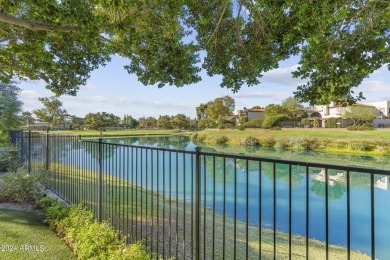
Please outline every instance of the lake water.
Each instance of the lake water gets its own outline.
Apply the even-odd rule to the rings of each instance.
[[[226,183],[226,215],[234,217],[234,195],[235,176],[237,185],[237,219],[244,221],[248,217],[249,225],[273,228],[273,164],[263,162],[261,171],[257,163],[249,162],[247,175],[245,162],[226,159],[224,168],[222,159],[217,158],[215,164],[215,180],[214,176],[214,165],[211,157],[202,158],[202,194],[206,194],[206,207],[212,209],[215,197],[215,213],[223,214],[224,199],[223,194],[223,168],[226,169],[225,177]],[[320,162],[332,164],[356,166],[384,169],[390,169],[390,158],[385,156],[372,156],[333,154],[309,151],[293,151],[266,149],[257,147],[209,146],[201,145],[202,151],[222,153],[234,153],[254,156],[267,157],[310,162]],[[370,255],[371,250],[371,232],[370,228],[371,216],[369,174],[351,173],[351,186],[350,190],[351,206],[351,249]],[[390,182],[389,177],[375,175],[375,183],[382,183],[375,186],[375,235],[376,257],[380,259],[390,259],[390,209],[389,205],[390,197]],[[347,246],[347,235],[346,231],[347,219],[347,199],[345,182],[337,181],[329,186],[329,243],[334,245]],[[176,196],[180,199],[190,200],[193,187],[191,165],[187,162],[191,160],[190,155],[186,156],[178,154],[178,173],[174,164],[171,171],[166,170],[165,181],[165,188],[162,180],[152,186],[150,182],[139,181],[138,185],[146,189],[159,192],[171,190],[172,196]],[[315,178],[321,175],[321,169],[310,168],[309,189],[309,237],[325,242],[325,183]],[[306,232],[305,224],[306,214],[306,182],[305,167],[296,167],[292,166],[292,234],[305,236]],[[289,192],[287,165],[277,164],[276,169],[276,227],[279,231],[288,232],[289,228],[288,210]],[[193,151],[197,145],[193,143],[186,137],[171,137],[113,138],[103,140],[110,143],[159,147]],[[148,179],[157,179],[157,172],[149,170],[142,177],[139,170],[138,180],[144,180],[147,174]],[[165,161],[167,169],[169,161],[176,163],[176,156],[173,152],[170,159],[166,156]],[[106,155],[106,162],[115,156],[115,149]],[[247,190],[249,195],[249,209],[246,217],[246,198]],[[122,168],[113,164],[112,172],[122,172]],[[123,172],[116,175],[131,181],[130,177]],[[340,171],[330,169],[329,174],[336,176]],[[150,155],[143,154],[143,159],[151,160]],[[136,158],[141,166],[141,154]],[[262,213],[261,220],[258,213],[260,205]],[[262,198],[261,206],[258,199],[261,194]],[[181,163],[187,160],[186,167]],[[67,162],[65,157],[60,161]],[[162,167],[162,159],[158,167]]]

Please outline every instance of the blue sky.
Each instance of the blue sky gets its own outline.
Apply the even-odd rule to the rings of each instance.
[[[252,87],[243,86],[239,92],[234,94],[229,90],[220,87],[221,77],[209,77],[202,72],[203,80],[199,83],[178,88],[174,86],[166,86],[160,89],[155,86],[145,86],[137,80],[136,75],[129,75],[123,67],[128,61],[115,55],[110,63],[92,73],[87,85],[80,87],[77,97],[67,96],[60,97],[64,107],[70,114],[82,117],[89,112],[100,112],[105,111],[121,116],[128,114],[136,118],[143,116],[175,115],[181,113],[191,117],[195,117],[195,109],[198,105],[222,96],[229,95],[236,100],[236,110],[257,105],[264,107],[270,103],[279,104],[286,98],[292,96],[297,87],[302,81],[292,78],[291,73],[297,67],[298,58],[294,57],[282,62],[279,68],[265,74],[260,85]],[[355,94],[362,90],[367,102],[372,102],[382,100],[390,100],[390,74],[385,66],[375,72],[356,89]],[[23,110],[28,111],[42,107],[37,98],[52,96],[53,94],[44,88],[44,83],[40,81],[21,82],[21,98],[24,103]]]

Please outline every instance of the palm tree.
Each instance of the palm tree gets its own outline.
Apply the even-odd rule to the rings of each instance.
[[[21,119],[18,114],[21,112],[21,108],[23,103],[18,99],[18,95],[20,90],[15,84],[15,82],[6,83],[0,82],[0,134],[4,136],[9,134],[7,133],[11,130],[20,128],[22,123]]]

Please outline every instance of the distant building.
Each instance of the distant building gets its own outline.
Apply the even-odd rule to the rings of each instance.
[[[43,131],[48,129],[50,125],[48,122],[45,122],[35,121],[34,124],[29,125],[28,128],[30,130],[32,130]]]
[[[264,120],[266,116],[265,113],[265,109],[248,109],[244,108],[243,110],[238,110],[236,114],[238,117],[242,117],[243,116],[247,117],[248,121],[250,120],[257,119],[262,121]]]
[[[352,120],[343,119],[342,116],[342,110],[341,112],[342,105],[335,103],[337,102],[332,102],[328,105],[317,105],[311,108],[315,114],[317,111],[321,116],[320,120],[322,120],[322,126],[325,127],[325,123],[327,119],[334,118],[338,118],[338,125],[341,127],[345,127],[349,126],[353,124]],[[377,128],[386,127],[390,127],[390,101],[378,101],[380,102],[366,103],[354,104],[351,106],[371,106],[377,108],[377,118],[373,120],[372,125]]]

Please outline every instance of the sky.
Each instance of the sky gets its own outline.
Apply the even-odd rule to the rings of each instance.
[[[196,107],[216,98],[228,95],[235,99],[235,110],[257,106],[265,107],[269,104],[280,104],[283,100],[292,95],[298,85],[304,83],[299,79],[292,78],[291,72],[298,67],[299,57],[293,57],[280,63],[279,68],[264,74],[259,85],[250,87],[242,86],[241,90],[234,94],[228,89],[220,87],[221,77],[208,77],[205,72],[201,72],[202,82],[178,88],[168,85],[162,88],[155,86],[145,86],[137,80],[135,75],[127,73],[123,67],[128,61],[115,55],[111,62],[93,72],[86,85],[80,87],[77,96],[61,96],[60,99],[63,103],[63,108],[67,110],[69,114],[84,117],[87,113],[104,112],[112,113],[118,116],[129,115],[135,118],[164,115],[174,115],[181,113],[194,118],[196,114]],[[359,87],[355,89],[355,93],[362,91],[367,103],[384,100],[390,100],[390,73],[385,66],[371,74],[369,78],[365,79]],[[24,102],[23,111],[30,111],[43,107],[38,100],[38,97],[46,97],[53,96],[53,93],[45,89],[43,81],[27,81],[20,84],[22,90],[20,99]]]

